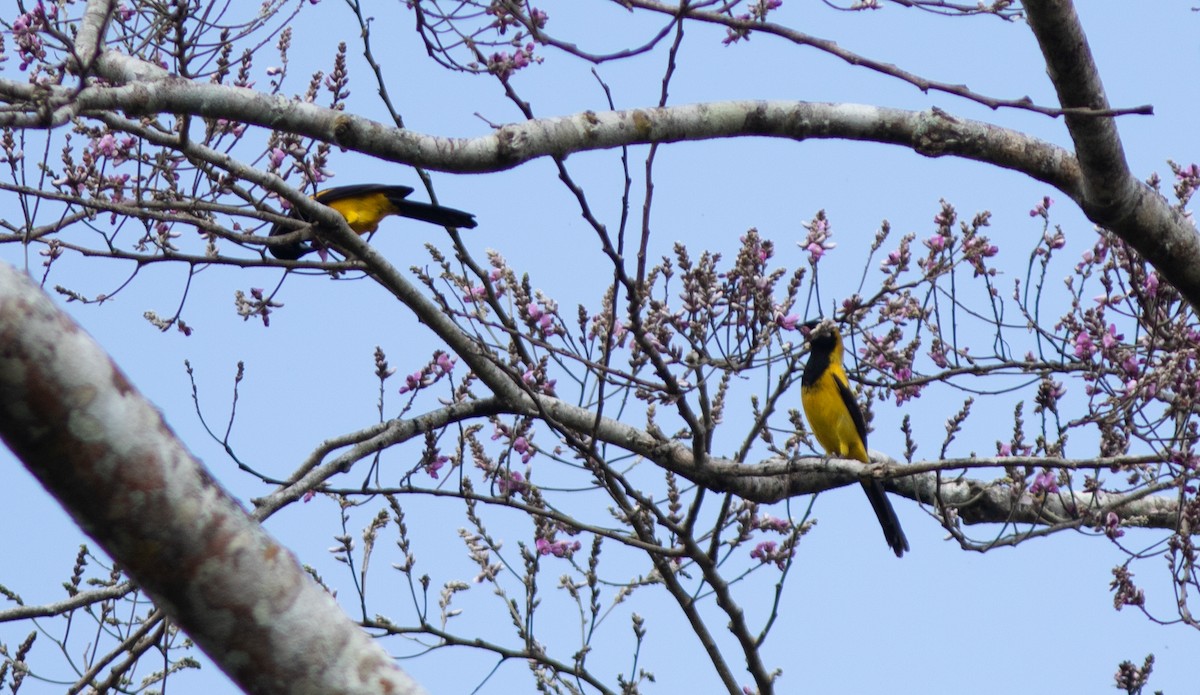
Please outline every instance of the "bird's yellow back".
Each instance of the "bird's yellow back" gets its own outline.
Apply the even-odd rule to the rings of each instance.
[[[383,218],[396,212],[395,207],[385,194],[379,192],[334,200],[326,204],[341,214],[346,220],[352,230],[359,234],[374,232]],[[321,200],[319,194],[316,199]]]

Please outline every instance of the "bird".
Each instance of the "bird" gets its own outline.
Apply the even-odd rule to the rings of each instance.
[[[801,377],[801,402],[812,432],[828,456],[852,459],[868,463],[866,422],[850,388],[843,364],[843,350],[841,334],[836,324],[830,319],[816,319],[802,324],[810,347],[810,352]],[[898,558],[910,548],[896,514],[887,496],[881,481],[873,478],[860,481],[878,520],[887,542]]]
[[[385,217],[395,215],[450,227],[473,228],[477,225],[473,214],[447,207],[405,199],[415,190],[409,186],[378,184],[356,184],[325,189],[315,194],[313,199],[336,210],[344,217],[352,230],[361,235],[374,232]],[[270,246],[270,251],[277,259],[296,260],[309,253],[318,250],[319,246],[307,241],[298,241],[293,244]],[[268,236],[277,236],[294,232],[295,228],[285,223],[275,223]],[[288,216],[294,219],[310,221],[294,206]]]

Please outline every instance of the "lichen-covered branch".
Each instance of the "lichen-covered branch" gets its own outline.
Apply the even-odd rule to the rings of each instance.
[[[130,384],[102,349],[22,274],[4,263],[0,274],[0,436],[93,538],[111,554],[234,680],[253,693],[375,693],[385,687],[393,692],[416,693],[422,690],[342,612],[331,596],[305,574],[291,553],[270,538],[179,443],[158,412]]]

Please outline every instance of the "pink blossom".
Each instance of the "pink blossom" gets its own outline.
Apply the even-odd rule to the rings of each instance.
[[[1157,294],[1159,283],[1159,279],[1156,272],[1150,271],[1152,272],[1147,273],[1143,286],[1144,290],[1149,297],[1155,297]]]
[[[750,552],[750,558],[757,559],[765,563],[770,561],[770,557],[776,551],[777,543],[773,541],[762,541]]]
[[[812,242],[805,247],[810,255],[810,260],[814,262],[821,258],[826,250],[834,248],[837,245],[834,243],[820,244],[816,242]]]
[[[1036,476],[1034,481],[1029,490],[1031,494],[1036,495],[1046,493],[1053,494],[1059,491],[1055,474],[1048,470],[1044,470]]]
[[[536,453],[536,451],[529,442],[527,438],[523,436],[518,436],[512,443],[513,450],[520,455],[522,463],[528,463]]]
[[[1044,217],[1048,217],[1048,211],[1054,202],[1049,196],[1044,196],[1042,200],[1032,209],[1030,210],[1029,215],[1032,217],[1040,216]]]
[[[526,490],[527,484],[522,474],[517,471],[511,471],[509,472],[502,472],[498,481],[498,486],[501,494],[505,495],[522,493]]]
[[[785,316],[777,310],[775,320],[777,326],[784,330],[795,330],[797,325],[800,321],[800,317],[795,314],[789,314]]]
[[[726,36],[721,42],[727,46],[737,42],[742,39],[748,37],[750,32],[749,28],[740,28],[728,27]],[[752,19],[749,13],[744,13],[734,17],[738,22],[748,23]]]
[[[540,555],[553,555],[560,558],[569,557],[581,548],[581,544],[578,540],[573,542],[567,541],[549,541],[543,538],[538,538],[535,542],[535,547]]]
[[[928,353],[933,362],[940,368],[944,369],[949,366],[949,360],[948,360],[943,346],[939,343],[935,343],[934,347]]]
[[[836,243],[829,240],[832,234],[828,220],[821,210],[814,219],[804,225],[808,232],[804,241],[798,242],[798,245],[809,253],[809,260],[811,264],[816,264],[826,251],[836,248]]]
[[[538,375],[531,369],[523,373],[522,380],[525,384],[535,390],[550,396],[556,395],[554,388],[556,383],[556,379],[546,380],[543,382],[539,382]]]
[[[439,470],[450,460],[448,456],[438,454],[425,460],[422,464],[425,470],[432,478],[437,479]]]
[[[1061,231],[1057,231],[1052,237],[1049,233],[1044,234],[1043,239],[1049,248],[1055,250],[1063,248],[1065,245],[1065,235],[1063,235]]]
[[[788,533],[791,529],[791,522],[785,519],[777,518],[765,513],[758,520],[757,526],[761,530],[766,530],[775,531],[781,533]]]
[[[1094,351],[1094,345],[1089,335],[1085,332],[1080,331],[1075,337],[1074,342],[1074,352],[1076,357],[1082,359],[1090,359]]]
[[[1123,334],[1117,334],[1115,324],[1110,324],[1107,330],[1102,337],[1102,345],[1105,350],[1110,349],[1124,338]]]
[[[1112,540],[1122,537],[1126,533],[1120,527],[1120,517],[1114,512],[1108,512],[1105,521],[1105,535]]]
[[[399,391],[401,394],[418,389],[422,385],[424,374],[423,370],[419,370],[407,376],[406,377],[406,383]]]
[[[773,541],[762,541],[750,552],[750,558],[759,560],[762,565],[772,561],[781,571],[785,568],[790,555],[790,551],[779,548],[777,544]]]
[[[611,340],[614,346],[623,347],[628,331],[624,324],[620,319],[616,319],[614,322]]]
[[[98,154],[107,157],[111,157],[117,154],[118,150],[116,138],[112,133],[106,133],[94,142],[94,148]]]

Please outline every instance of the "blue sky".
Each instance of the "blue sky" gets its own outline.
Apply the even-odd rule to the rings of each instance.
[[[1157,654],[1151,689],[1188,692],[1198,637],[1193,629],[1153,625],[1138,613],[1112,611],[1109,569],[1124,559],[1105,539],[1070,533],[981,555],[960,550],[915,502],[894,500],[913,550],[900,561],[887,551],[860,491],[854,486],[820,495],[813,509],[820,523],[801,545],[764,658],[785,670],[779,692],[906,692],[1047,693],[1108,690],[1117,662]],[[208,268],[193,279],[183,315],[195,334],[160,333],[140,317],[145,310],[172,315],[187,281],[183,269],[164,266],[143,269],[131,287],[103,306],[65,307],[100,341],[217,477],[243,501],[261,493],[202,431],[182,361],[195,367],[204,415],[223,430],[236,362],[246,363],[233,439],[240,455],[270,474],[284,475],[324,439],[377,421],[372,349],[381,345],[402,375],[418,368],[436,345],[408,312],[367,281],[290,277],[270,329],[234,315],[233,290],[276,285],[279,271]],[[733,255],[741,233],[752,226],[777,243],[779,264],[803,264],[801,222],[826,209],[839,245],[823,266],[822,297],[839,298],[856,289],[865,250],[883,218],[900,232],[928,236],[943,197],[965,217],[989,209],[1005,290],[1018,277],[1042,226],[1027,211],[1045,194],[1060,200],[1053,217],[1069,233],[1068,260],[1092,244],[1092,227],[1060,194],[1020,175],[950,158],[931,160],[898,148],[870,144],[748,139],[664,146],[656,162],[653,255],[667,254],[676,240]],[[1061,120],[987,108],[909,86],[765,35],[725,48],[717,28],[691,27],[671,90],[671,103],[748,98],[857,102],[911,109],[939,107],[959,116],[994,122],[1070,146]],[[1079,9],[1113,106],[1154,105],[1156,115],[1123,117],[1118,125],[1135,175],[1169,174],[1165,160],[1195,161],[1197,17],[1185,3],[1144,3],[1134,13],[1089,2]],[[824,4],[790,1],[773,18],[941,82],[964,82],[985,95],[1053,103],[1050,85],[1028,28],[988,18],[950,20],[898,8],[868,14],[831,12]],[[597,306],[606,278],[596,240],[545,160],[487,176],[434,175],[441,202],[475,212],[481,224],[467,240],[478,259],[492,247],[564,307]],[[375,8],[373,26],[393,97],[411,129],[436,135],[472,136],[519,117],[492,80],[445,74],[428,62],[401,2]],[[0,534],[1,582],[33,603],[60,598],[81,534],[6,451],[0,497],[7,533]],[[657,692],[716,692],[716,682],[680,615],[660,595],[645,591],[617,610],[607,629],[613,644],[628,642],[628,612],[646,615],[649,635],[641,662],[658,676]],[[514,84],[540,117],[606,109],[602,91],[581,62],[547,51],[545,63],[518,75]],[[335,504],[321,498],[281,512],[267,528],[349,598],[349,576],[326,550],[341,531]],[[409,519],[423,568],[439,582],[472,574],[455,531],[465,520],[450,507],[413,499]],[[314,47],[295,54],[290,87],[301,90],[309,70],[327,67],[335,38],[358,36],[343,4],[328,0],[302,13],[294,45]],[[922,399],[902,406],[878,404],[871,447],[900,457],[899,418],[910,413],[918,426],[919,459],[936,455],[942,424],[958,404]],[[614,5],[545,4],[553,29],[570,38],[585,30],[601,44],[648,35],[649,28]],[[433,692],[468,692],[486,678],[492,659],[449,649],[401,664]],[[656,103],[665,58],[662,50],[599,69],[620,109]],[[568,160],[606,224],[618,220],[621,173],[616,152],[576,154]],[[119,263],[66,258],[49,279],[90,295],[112,290],[132,269]],[[426,264],[425,241],[448,247],[440,232],[391,221],[373,240],[402,266]],[[991,454],[1007,429],[1011,404],[984,402],[960,438],[957,453]],[[416,185],[415,173],[351,153],[334,152],[335,183],[383,181]],[[737,590],[752,622],[764,620],[776,576],[759,571]],[[378,611],[403,614],[407,585],[383,568],[371,580]],[[350,109],[382,119],[370,77],[355,54]],[[480,632],[502,631],[494,598],[477,589],[461,621],[478,621]],[[1169,615],[1169,590],[1160,566],[1144,562],[1135,570]],[[482,692],[529,687],[524,664],[505,664]],[[510,548],[532,541],[520,519],[491,517]],[[211,690],[220,675],[173,682],[172,692]],[[548,570],[541,589],[548,606],[565,605],[551,586],[557,571]],[[14,645],[29,627],[0,624],[0,641]],[[645,572],[646,562],[608,568],[609,579]],[[626,669],[628,655],[615,648],[602,676]],[[384,476],[409,467],[415,453],[393,455]],[[356,537],[377,507],[356,512],[349,527]],[[5,246],[0,259],[24,265],[22,249]],[[30,682],[21,692],[60,692],[61,686]],[[1149,544],[1157,535],[1133,531],[1130,545]],[[645,148],[633,151],[633,175],[640,177]],[[800,498],[789,511],[802,515],[809,498]],[[393,653],[412,653],[412,646],[388,643]],[[391,406],[398,404],[395,378],[388,386]]]

